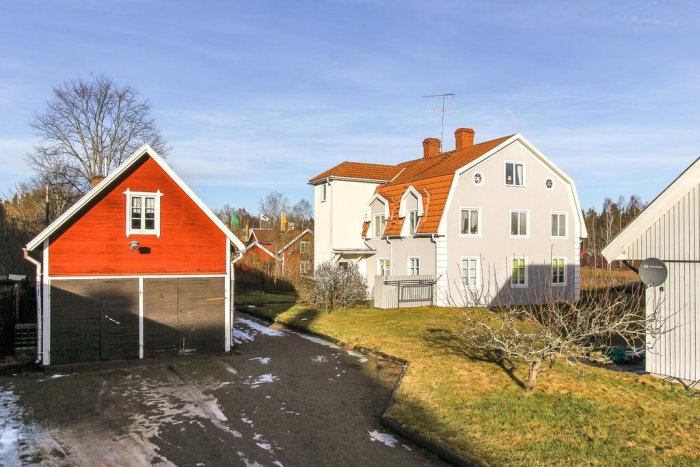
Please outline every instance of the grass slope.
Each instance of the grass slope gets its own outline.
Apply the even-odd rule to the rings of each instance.
[[[458,324],[463,309],[419,308],[398,310],[356,309],[337,310],[330,314],[295,305],[279,303],[257,307],[256,314],[330,336],[352,345],[359,345],[411,361],[390,416],[430,439],[466,456],[476,456],[488,463],[500,465],[528,464],[549,465],[591,464],[598,465],[697,465],[700,461],[700,430],[697,425],[700,415],[700,398],[692,398],[677,385],[668,384],[650,376],[639,376],[590,367],[582,368],[560,364],[541,376],[535,394],[527,396],[521,386],[527,375],[521,365],[497,365],[485,355],[472,355],[460,340]]]

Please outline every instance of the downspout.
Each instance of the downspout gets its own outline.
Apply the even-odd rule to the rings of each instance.
[[[230,260],[230,274],[229,281],[230,299],[229,308],[230,315],[231,329],[233,329],[234,323],[234,313],[235,309],[234,304],[235,291],[234,286],[234,264],[243,258],[243,252],[239,250],[235,250],[236,252],[236,256]],[[233,347],[233,338],[230,346]]]
[[[36,283],[35,288],[37,308],[37,358],[35,363],[39,364],[41,361],[43,353],[42,326],[42,303],[41,296],[42,298],[41,284],[43,283],[42,278],[42,264],[30,256],[27,249],[23,247],[22,251],[25,259],[35,265],[36,269]]]

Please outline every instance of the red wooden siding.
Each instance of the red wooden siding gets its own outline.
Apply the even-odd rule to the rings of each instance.
[[[64,228],[52,236],[49,249],[49,272],[51,276],[75,276],[158,274],[224,274],[226,270],[226,245],[228,241],[223,233],[153,159],[146,157],[138,163],[115,186],[103,193],[91,203]],[[158,190],[164,195],[160,198],[160,238],[153,235],[132,235],[126,238],[126,196],[123,192],[127,191],[154,192]],[[142,247],[151,248],[149,253],[130,252],[129,243],[137,239]]]

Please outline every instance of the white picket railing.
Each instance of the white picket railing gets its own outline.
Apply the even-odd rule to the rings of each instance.
[[[374,307],[383,309],[408,307],[429,306],[435,304],[436,276],[432,275],[393,275],[389,276],[376,276],[374,288]]]

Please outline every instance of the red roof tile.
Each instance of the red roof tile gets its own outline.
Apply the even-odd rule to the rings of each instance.
[[[401,171],[401,167],[389,165],[367,163],[351,162],[346,161],[310,179],[309,183],[314,183],[330,177],[347,178],[353,178],[367,180],[375,180],[381,182],[386,182],[391,180]]]

